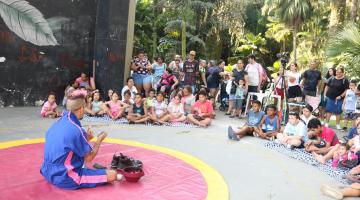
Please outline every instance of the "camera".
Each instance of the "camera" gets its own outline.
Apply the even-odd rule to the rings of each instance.
[[[280,52],[282,53],[278,53],[276,54],[277,58],[280,58],[280,60],[282,67],[286,68],[285,67],[288,62],[289,62],[290,54],[289,52]]]

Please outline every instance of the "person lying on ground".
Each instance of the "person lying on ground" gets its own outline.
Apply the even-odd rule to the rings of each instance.
[[[259,130],[258,135],[260,138],[270,140],[277,136],[280,130],[280,121],[276,113],[277,113],[277,110],[275,105],[268,105],[266,108],[266,114],[262,119],[260,123],[258,128]],[[262,128],[264,125],[264,129]]]
[[[285,127],[283,133],[278,133],[276,142],[277,141],[282,144],[287,146],[287,147],[291,149],[296,148],[304,148],[304,143],[308,141],[307,130],[307,129],[304,123],[300,120],[299,113],[297,112],[290,112],[289,115],[289,121]]]
[[[310,153],[314,152],[318,154],[325,154],[329,152],[333,146],[339,144],[339,141],[337,136],[334,131],[330,128],[321,125],[321,123],[319,119],[315,118],[310,120],[307,126],[308,127],[308,131],[310,135],[314,134],[324,139],[326,143],[325,147],[319,148],[314,145],[311,140],[305,143],[305,150]]]
[[[230,125],[228,128],[228,138],[232,140],[238,141],[242,138],[248,135],[249,136],[254,136],[254,133],[257,134],[259,133],[259,125],[261,121],[265,114],[261,109],[261,102],[255,99],[252,103],[252,108],[247,114],[247,119],[248,119],[244,126],[239,130],[235,131],[233,129]]]

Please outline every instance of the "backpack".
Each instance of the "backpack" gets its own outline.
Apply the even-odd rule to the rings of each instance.
[[[268,78],[266,70],[258,63],[256,63],[256,66],[258,70],[260,75],[261,75],[261,84],[263,84],[269,81],[267,80],[270,78]],[[248,64],[245,69],[247,72],[248,68]]]

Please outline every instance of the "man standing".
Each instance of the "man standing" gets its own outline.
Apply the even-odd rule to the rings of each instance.
[[[93,137],[93,132],[90,130],[86,131],[82,128],[79,120],[83,118],[85,103],[85,97],[78,91],[74,91],[68,98],[66,105],[67,111],[65,111],[60,119],[52,125],[52,127],[47,131],[46,136],[44,150],[44,160],[42,164],[40,172],[48,182],[60,188],[69,189],[73,189],[95,187],[110,182],[122,179],[121,174],[117,175],[116,171],[112,170],[98,169],[99,170],[88,169],[83,167],[85,162],[89,162],[93,160],[97,154],[101,143],[106,138],[107,134],[103,132],[98,135],[95,143],[92,147],[89,142]]]
[[[194,51],[190,51],[189,54],[189,58],[184,62],[183,67],[183,76],[184,74],[183,81],[183,86],[186,85],[190,85],[192,88],[193,93],[196,93],[197,88],[196,85],[196,79],[199,75],[199,64],[197,60],[195,60],[196,52]]]
[[[303,92],[305,96],[305,102],[308,102],[314,109],[318,108],[318,107],[320,103],[320,98],[319,94],[320,88],[321,73],[317,68],[318,63],[316,61],[312,61],[310,64],[310,69],[306,70],[303,75],[303,80],[301,81],[301,85],[303,89]]]

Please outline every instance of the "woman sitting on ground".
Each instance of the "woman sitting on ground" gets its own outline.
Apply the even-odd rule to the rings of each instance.
[[[187,117],[189,121],[190,122],[194,124],[202,127],[206,127],[210,125],[213,117],[214,117],[213,105],[212,105],[211,101],[207,100],[207,96],[206,92],[202,91],[201,90],[198,94],[199,100],[195,102],[192,108],[192,114],[189,114]]]
[[[127,80],[127,85],[124,86],[121,91],[122,101],[124,98],[124,94],[126,90],[130,91],[131,97],[131,102],[134,103],[135,94],[138,93],[137,89],[134,84],[134,81],[132,77],[128,77]]]
[[[307,104],[302,110],[302,116],[301,114],[300,119],[305,123],[306,127],[308,123],[311,119],[316,118],[313,114],[312,116],[313,109],[311,105]]]
[[[128,114],[127,119],[129,120],[129,124],[140,123],[145,123],[150,119],[147,109],[144,108],[144,105],[142,95],[139,93],[138,92],[135,96],[135,102],[130,109]]]
[[[181,104],[181,95],[179,94],[177,95],[176,95],[170,103],[167,108],[168,114],[163,117],[160,119],[160,123],[171,122],[183,122],[186,120],[186,116],[184,115],[184,111],[183,104]]]
[[[87,105],[85,109],[85,111],[88,115],[93,116],[101,116],[105,114],[106,112],[103,108],[102,104],[104,103],[100,100],[100,93],[97,91],[92,94],[91,98],[88,98]]]

